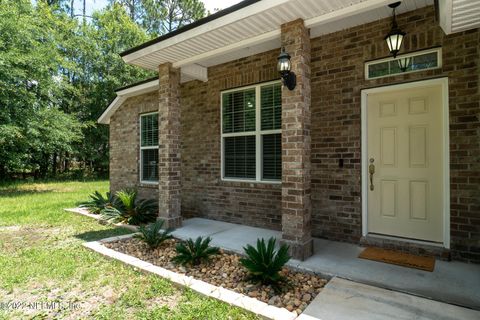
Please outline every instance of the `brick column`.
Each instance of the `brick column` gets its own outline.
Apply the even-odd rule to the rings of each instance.
[[[303,20],[299,19],[285,24],[281,26],[281,37],[282,45],[291,56],[292,70],[296,74],[297,82],[295,89],[291,91],[286,87],[282,86],[282,242],[290,245],[290,253],[293,258],[303,260],[312,255],[313,251],[313,243],[311,235],[311,146],[310,128],[311,120],[310,104],[311,98],[310,75],[310,62],[311,56],[309,31],[305,26]]]
[[[175,228],[181,226],[182,222],[181,213],[181,194],[180,130],[180,113],[179,90],[180,73],[178,69],[173,68],[171,63],[166,63],[159,66],[159,219],[164,219],[166,227]]]

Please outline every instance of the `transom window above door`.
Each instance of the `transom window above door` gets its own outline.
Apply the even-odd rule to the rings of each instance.
[[[222,180],[244,180],[248,181],[277,182],[281,181],[281,85],[280,81],[276,81],[222,92],[221,96],[222,138]]]

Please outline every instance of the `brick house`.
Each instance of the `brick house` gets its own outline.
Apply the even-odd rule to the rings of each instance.
[[[304,259],[312,254],[312,237],[357,243],[367,243],[422,253],[426,252],[463,261],[480,262],[480,30],[480,14],[476,0],[444,0],[435,5],[433,0],[404,0],[396,10],[398,27],[407,33],[397,58],[392,56],[384,39],[392,24],[391,1],[372,0],[328,1],[302,0],[245,0],[236,5],[123,53],[122,57],[126,63],[157,71],[159,77],[116,90],[117,96],[98,121],[110,125],[110,179],[112,192],[127,187],[136,187],[140,196],[159,199],[159,216],[171,227],[181,226],[182,218],[194,216],[280,230],[294,257]],[[291,57],[291,70],[297,77],[293,91],[282,84],[276,65],[282,46]]]

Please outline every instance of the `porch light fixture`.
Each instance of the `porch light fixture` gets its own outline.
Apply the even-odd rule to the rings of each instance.
[[[389,33],[384,38],[387,43],[390,52],[393,56],[395,58],[397,54],[400,50],[403,40],[406,34],[405,32],[401,31],[398,27],[396,20],[396,8],[402,3],[400,2],[396,2],[389,5],[389,7],[393,9],[393,14],[392,27]]]
[[[291,71],[291,67],[290,54],[286,53],[284,48],[282,48],[282,50],[279,56],[278,57],[277,69],[281,76],[283,81],[283,83],[289,90],[293,90],[295,88],[296,84],[296,77],[295,73]]]
[[[403,73],[404,72],[407,70],[411,63],[411,57],[407,57],[403,58],[400,58],[397,60],[399,67]]]

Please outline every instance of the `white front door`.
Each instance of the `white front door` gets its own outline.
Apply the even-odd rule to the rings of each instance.
[[[445,128],[443,116],[444,112],[442,86],[437,84],[432,86],[374,92],[367,95],[367,160],[367,184],[366,191],[368,214],[368,232],[377,234],[436,242],[443,242],[444,192],[444,140]]]

